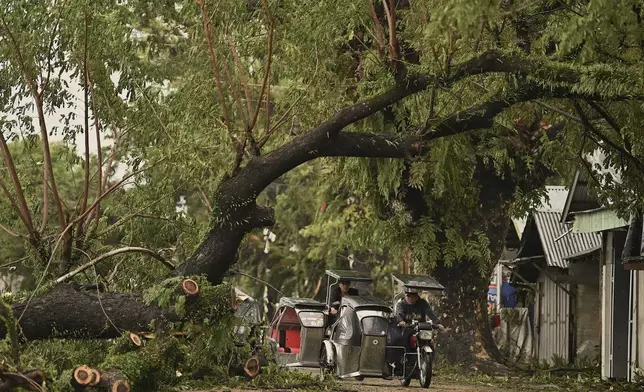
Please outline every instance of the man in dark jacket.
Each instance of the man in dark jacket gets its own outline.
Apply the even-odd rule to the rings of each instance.
[[[360,294],[357,289],[351,287],[351,281],[347,280],[340,280],[337,286],[333,288],[330,294],[329,312],[330,316],[330,321],[334,321],[336,317],[341,301],[344,296],[356,296]]]
[[[438,318],[431,308],[427,301],[419,297],[418,292],[407,291],[404,298],[397,303],[395,309],[395,315],[398,326],[403,327],[405,326],[414,320],[424,322],[428,319],[432,321],[440,330],[444,329],[440,323]]]

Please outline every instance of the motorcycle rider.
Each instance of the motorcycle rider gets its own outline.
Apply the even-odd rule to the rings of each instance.
[[[410,323],[412,320],[423,321],[430,319],[440,330],[444,330],[444,328],[440,323],[438,318],[427,301],[421,298],[415,290],[406,288],[405,291],[405,297],[396,303],[395,312],[396,319],[398,327],[403,327]]]
[[[398,301],[394,309],[395,321],[400,329],[392,336],[396,345],[403,346],[408,350],[411,350],[410,338],[412,330],[405,328],[408,324],[415,320],[421,322],[426,322],[429,318],[440,331],[444,331],[445,329],[427,301],[421,298],[415,289],[405,288],[405,297]]]

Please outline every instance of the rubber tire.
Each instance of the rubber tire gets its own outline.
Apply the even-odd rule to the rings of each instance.
[[[334,373],[330,371],[329,367],[325,366],[328,356],[326,351],[326,347],[327,346],[323,345],[321,350],[320,357],[320,365],[319,370],[320,368],[320,373],[319,375],[320,381],[324,381],[328,379],[328,377]]]
[[[413,368],[411,370],[407,376],[406,374],[406,377],[400,379],[400,385],[404,387],[408,387],[410,384],[413,377],[413,375],[417,368],[417,364],[414,364]]]
[[[433,354],[429,353],[423,353],[421,356],[421,360],[419,366],[419,379],[421,388],[429,388],[431,384],[433,372]]]

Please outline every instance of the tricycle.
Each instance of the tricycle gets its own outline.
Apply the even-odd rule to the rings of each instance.
[[[428,388],[431,382],[433,357],[435,348],[434,342],[436,326],[429,320],[415,321],[402,328],[397,326],[392,306],[380,299],[370,296],[349,296],[342,298],[338,319],[331,327],[330,334],[323,342],[320,354],[320,375],[323,379],[332,374],[342,379],[351,378],[361,380],[367,377],[374,377],[399,380],[403,386],[408,386],[413,378],[419,378],[422,387]],[[443,286],[430,277],[411,275],[393,275],[393,281],[403,286],[404,291],[416,290],[420,292],[444,290]],[[396,340],[394,332],[400,332]]]
[[[318,367],[320,346],[324,336],[325,316],[324,312],[326,308],[325,304],[309,298],[302,298],[282,297],[269,328],[269,343],[272,349],[275,359],[278,364],[290,367]]]

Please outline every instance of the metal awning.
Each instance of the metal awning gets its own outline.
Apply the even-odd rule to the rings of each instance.
[[[326,270],[327,275],[338,280],[347,280],[357,282],[370,282],[373,280],[370,275],[358,271],[348,270]]]
[[[421,275],[395,274],[391,274],[392,278],[399,284],[406,288],[417,289],[429,291],[441,291],[445,290],[445,287],[432,277]]]
[[[570,260],[579,258],[590,255],[601,250],[603,246],[599,245],[592,248],[583,251],[577,252],[563,257],[564,260]]]
[[[295,308],[315,308],[322,309],[326,307],[326,305],[311,298],[282,297],[279,302],[279,306],[285,306]]]
[[[571,214],[574,216],[573,229],[573,233],[589,233],[607,231],[626,227],[630,224],[626,219],[620,218],[615,210],[603,207],[596,209],[576,212]]]
[[[590,232],[565,234],[568,230],[565,224],[560,223],[560,213],[549,211],[537,211],[533,214],[539,237],[546,259],[548,266],[552,267],[567,268],[568,264],[564,257],[566,254],[583,252],[601,245],[601,237],[598,233]]]

